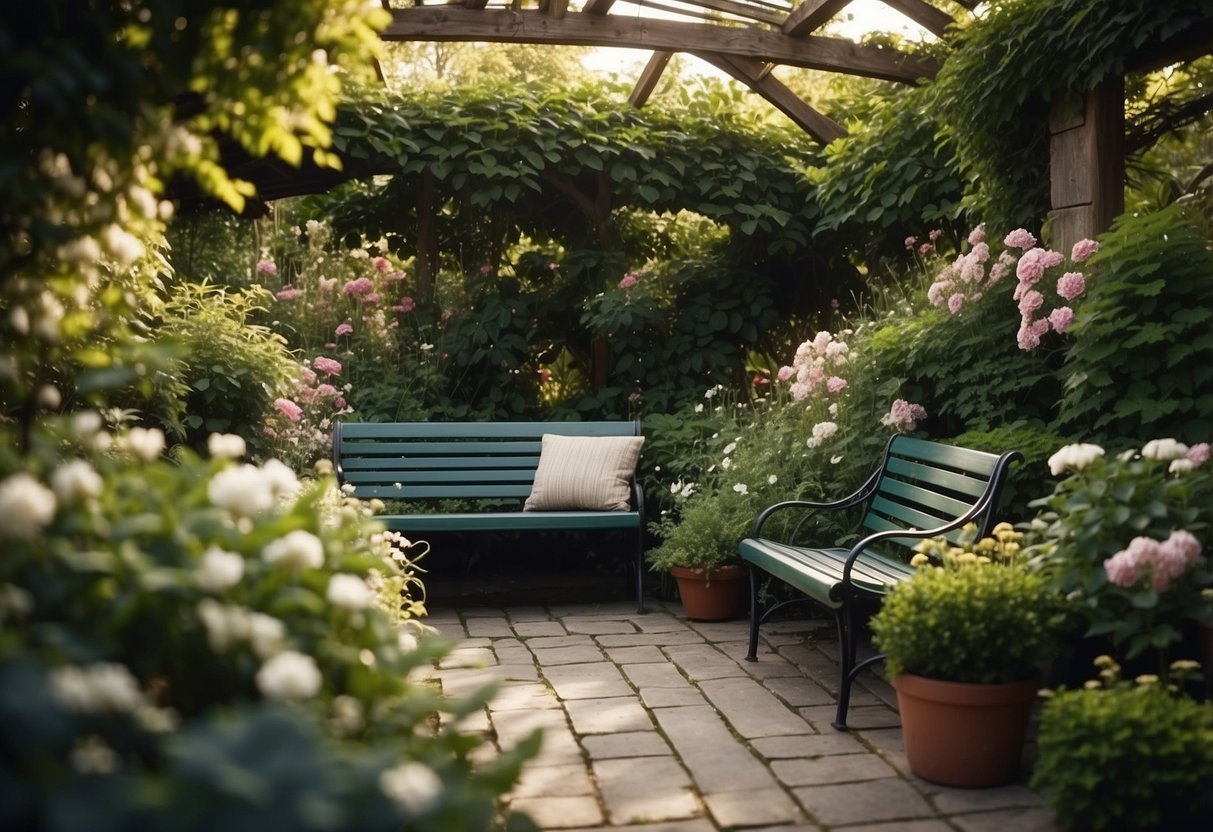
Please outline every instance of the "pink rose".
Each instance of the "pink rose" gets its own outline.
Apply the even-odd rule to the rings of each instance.
[[[1058,280],[1057,287],[1057,294],[1066,300],[1072,300],[1085,292],[1085,281],[1081,273],[1075,272],[1064,273]]]
[[[1044,300],[1043,296],[1040,292],[1033,289],[1023,293],[1019,300],[1019,312],[1026,317],[1042,307]]]
[[[636,275],[628,273],[619,282],[619,288],[626,290],[635,286],[638,282]]]
[[[277,398],[273,404],[276,410],[292,422],[299,422],[302,417],[302,409],[294,402],[284,398]]]
[[[833,376],[826,380],[827,391],[832,394],[840,392],[847,387],[847,381],[841,377]]]
[[[778,371],[777,377],[780,382],[785,382],[792,378],[795,372],[795,370],[790,366],[784,365]]]
[[[381,273],[385,273],[391,270],[391,263],[385,258],[380,256],[373,259],[373,264],[376,270]]]
[[[312,360],[312,366],[317,370],[332,376],[340,375],[342,371],[342,365],[336,360],[323,356],[318,356]]]
[[[1098,242],[1088,239],[1083,239],[1074,244],[1072,250],[1070,259],[1074,262],[1083,262],[1099,251],[1100,246]]]
[[[1004,245],[1010,247],[1027,250],[1036,245],[1036,238],[1030,233],[1022,228],[1018,228],[1008,234],[1004,239]]]
[[[335,331],[335,335],[339,337],[353,332],[353,328],[351,324],[347,322],[338,325]]]
[[[1074,314],[1070,307],[1062,306],[1052,311],[1048,316],[1048,320],[1054,330],[1059,333],[1063,332],[1069,327],[1073,320]]]
[[[985,225],[984,223],[980,224],[971,231],[968,237],[968,241],[970,245],[975,246],[984,241],[986,232]]]
[[[1021,325],[1017,335],[1017,342],[1020,349],[1026,351],[1030,351],[1038,347],[1040,343],[1040,338],[1030,325]]]
[[[948,308],[951,314],[956,315],[962,310],[965,299],[964,295],[960,293],[955,293],[950,296],[947,302]]]

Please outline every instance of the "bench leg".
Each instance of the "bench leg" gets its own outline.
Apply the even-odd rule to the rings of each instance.
[[[637,603],[637,614],[646,614],[643,577],[644,571],[644,530],[642,526],[637,533],[635,565],[635,588]]]
[[[757,661],[757,651],[759,628],[761,617],[758,602],[758,576],[756,567],[752,564],[747,564],[749,579],[750,605],[750,624],[748,650],[745,659],[751,662]]]
[[[832,725],[836,730],[843,731],[848,730],[846,724],[856,653],[853,620],[852,605],[847,598],[841,607],[834,612],[839,636],[840,654],[840,680],[836,716]]]

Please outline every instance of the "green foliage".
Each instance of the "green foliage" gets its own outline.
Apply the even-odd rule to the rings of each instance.
[[[947,681],[986,683],[1006,683],[1033,678],[1051,641],[1049,622],[1051,604],[1045,582],[1020,562],[952,567],[925,566],[892,590],[871,622],[874,644],[888,656],[887,667],[890,676],[906,673]]]
[[[1030,785],[1046,793],[1063,827],[1074,832],[1149,832],[1162,829],[1193,830],[1204,828],[1213,809],[1213,703],[1192,701],[1157,684],[1123,684],[1104,689],[1096,688],[1060,692],[1050,698],[1043,709],[1037,740],[1038,755]]]
[[[8,789],[0,798],[0,818],[6,828],[52,829],[78,816],[116,828],[207,829],[247,820],[267,829],[401,829],[499,828],[496,796],[516,780],[522,762],[538,750],[535,737],[485,766],[477,750],[485,740],[455,730],[433,731],[438,712],[454,727],[484,704],[488,691],[457,700],[409,679],[451,648],[409,619],[424,610],[411,554],[370,519],[370,511],[342,498],[331,482],[302,485],[280,462],[257,467],[232,462],[243,442],[223,436],[210,461],[179,449],[173,462],[158,459],[164,438],[149,430],[111,437],[95,412],[53,421],[20,463],[8,452],[0,463],[0,511],[6,557],[0,567],[4,629],[0,641],[0,713],[6,726],[0,745]]]
[[[1123,75],[1132,55],[1145,44],[1157,45],[1190,26],[1210,21],[1213,11],[1203,0],[1180,0],[1163,5],[1143,0],[1109,3],[1102,0],[1003,0],[991,4],[981,19],[955,35],[955,48],[935,80],[944,135],[966,177],[978,186],[968,201],[973,211],[999,227],[1029,226],[1048,209],[1049,160],[1047,122],[1050,104],[1080,106],[1081,96],[1102,82]]]
[[[1043,482],[1048,478],[1047,460],[1065,443],[1063,439],[1045,430],[1008,423],[989,430],[979,431],[968,431],[944,441],[950,444],[998,454],[1012,448],[1024,454],[1024,461],[1010,467],[1004,479],[996,515],[1014,523],[1029,520],[1035,513],[1030,507],[1030,503],[1040,497]]]
[[[1186,215],[1182,206],[1173,206],[1152,215],[1123,215],[1100,240],[1101,250],[1090,262],[1095,271],[1082,312],[1071,329],[1073,340],[1062,369],[1065,388],[1058,421],[1067,432],[1111,440],[1136,436],[1172,436],[1188,442],[1207,441],[1210,414],[1213,408],[1213,260],[1199,226]]]
[[[185,444],[201,453],[211,433],[234,433],[244,438],[257,453],[265,447],[262,427],[270,405],[296,373],[296,366],[283,337],[268,327],[253,322],[271,300],[270,293],[258,287],[232,291],[216,285],[181,283],[174,285],[156,335],[181,350],[181,358],[157,382],[157,390],[149,404],[149,416]]]
[[[658,524],[656,529],[663,539],[660,545],[648,551],[646,556],[651,568],[657,571],[666,571],[672,566],[694,569],[713,568],[738,562],[737,544],[745,535],[757,512],[758,504],[747,496],[720,492],[690,500],[679,512],[677,522],[671,521]]]
[[[1192,470],[1170,471],[1174,452],[1157,450],[1166,443],[1154,442],[1141,449],[1109,457],[1096,445],[1064,447],[1049,463],[1055,477],[1068,468],[1072,472],[1058,482],[1051,495],[1032,503],[1040,512],[1032,521],[1028,541],[1033,563],[1057,597],[1066,599],[1067,610],[1087,626],[1087,636],[1108,636],[1124,660],[1153,651],[1165,670],[1167,650],[1180,642],[1185,622],[1211,620],[1213,612],[1200,590],[1213,584],[1208,557],[1200,558],[1165,586],[1155,584],[1147,567],[1136,584],[1124,587],[1112,582],[1105,564],[1139,537],[1163,542],[1179,530],[1209,541],[1209,522],[1213,514],[1213,479],[1206,464]]]

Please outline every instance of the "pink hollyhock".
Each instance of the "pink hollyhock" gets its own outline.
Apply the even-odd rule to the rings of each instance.
[[[1088,239],[1083,239],[1074,244],[1072,250],[1070,259],[1074,262],[1083,262],[1099,251],[1100,246],[1098,242]]]
[[[1019,310],[1023,316],[1028,317],[1032,313],[1041,308],[1043,304],[1044,300],[1043,296],[1040,292],[1033,289],[1023,293],[1019,300]]]
[[[635,286],[638,282],[636,275],[628,273],[619,282],[619,288],[626,290]]]
[[[1194,466],[1199,467],[1209,460],[1211,452],[1209,443],[1200,443],[1190,447],[1185,457],[1188,460],[1193,463]]]
[[[336,360],[323,356],[319,356],[313,359],[312,365],[315,369],[331,376],[340,375],[342,371],[342,365]]]
[[[1022,228],[1018,228],[1008,234],[1004,239],[1004,245],[1010,247],[1027,250],[1036,245],[1036,238],[1030,233]]]
[[[949,296],[947,303],[950,314],[957,315],[962,310],[965,299],[964,295],[960,293],[956,293]]]
[[[343,335],[351,334],[353,332],[353,328],[351,324],[347,322],[345,322],[337,326],[334,334],[339,337]]]
[[[278,291],[275,295],[276,299],[280,301],[291,301],[300,297],[302,293],[299,289],[288,286]]]
[[[302,410],[297,404],[290,400],[283,398],[277,398],[273,404],[276,410],[289,420],[293,422],[299,422],[302,417]]]
[[[971,231],[968,237],[968,241],[970,245],[975,246],[984,241],[986,233],[985,223],[980,224]]]
[[[777,377],[780,382],[785,382],[792,378],[796,371],[790,366],[784,365],[778,371]]]
[[[1057,287],[1057,294],[1066,300],[1072,300],[1085,292],[1085,281],[1082,274],[1077,272],[1064,273],[1058,280]]]
[[[376,270],[381,273],[386,273],[391,270],[391,263],[385,258],[380,256],[373,259],[373,264]]]
[[[832,394],[840,392],[847,387],[847,381],[841,377],[833,376],[826,381],[827,391]]]
[[[1054,330],[1059,333],[1065,332],[1072,322],[1074,317],[1074,312],[1069,307],[1064,306],[1056,308],[1048,315],[1048,320]]]
[[[271,260],[264,260],[257,263],[255,269],[256,273],[260,275],[267,275],[272,276],[277,274],[278,269],[275,263]]]
[[[347,282],[343,287],[344,294],[354,296],[360,296],[365,295],[374,291],[374,286],[370,278],[362,277]]]
[[[410,296],[405,296],[400,299],[399,303],[391,308],[394,311],[404,313],[408,313],[414,310],[416,306],[415,300]]]

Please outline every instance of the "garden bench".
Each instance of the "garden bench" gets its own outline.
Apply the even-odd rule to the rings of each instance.
[[[756,661],[760,624],[786,605],[809,602],[824,606],[834,614],[840,641],[840,680],[834,728],[845,731],[850,690],[857,673],[885,657],[876,655],[856,665],[855,603],[868,599],[878,599],[912,574],[912,546],[924,539],[945,535],[954,539],[959,529],[971,522],[977,523],[979,537],[989,534],[1003,479],[1011,463],[1024,459],[1017,450],[999,455],[897,435],[888,441],[880,465],[854,493],[834,502],[785,501],[768,507],[758,515],[748,536],[739,543],[739,554],[748,567],[750,580],[750,627],[747,660]],[[763,537],[764,527],[775,514],[795,509],[837,510],[863,506],[864,513],[857,530],[860,539],[849,547],[819,547]],[[778,603],[763,611],[757,602],[759,573],[771,574],[804,595]],[[795,538],[809,516],[803,516],[788,536]]]
[[[465,500],[507,502],[508,510],[384,514],[378,517],[389,529],[409,536],[435,532],[482,533],[572,531],[634,531],[633,571],[638,613],[644,613],[643,562],[645,521],[643,492],[635,479],[635,459],[643,440],[639,421],[546,422],[358,423],[337,421],[333,434],[333,464],[338,481],[354,498],[416,501]],[[602,494],[587,496],[583,492],[611,479],[606,502],[618,501],[614,511],[603,508],[563,510],[563,506],[603,499]],[[598,449],[628,447],[622,459],[613,454],[604,460]],[[561,510],[533,510],[532,502],[541,497],[546,505],[561,504]],[[637,437],[636,441],[597,443],[593,440],[611,437]],[[578,493],[556,495],[563,481],[564,490]],[[558,472],[553,467],[562,457],[565,463]],[[564,440],[560,437],[580,437],[584,440]]]

